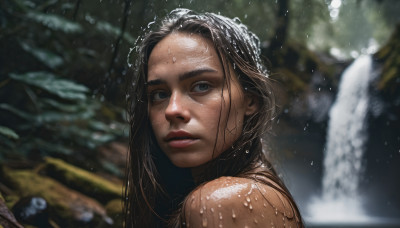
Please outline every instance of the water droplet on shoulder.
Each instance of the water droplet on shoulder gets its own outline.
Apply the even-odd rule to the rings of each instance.
[[[202,225],[203,227],[207,227],[208,223],[207,221],[207,217],[203,217],[202,221]]]

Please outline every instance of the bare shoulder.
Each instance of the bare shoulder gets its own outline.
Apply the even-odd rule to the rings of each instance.
[[[279,189],[276,185],[267,185],[251,179],[235,177],[221,177],[205,184],[190,193],[184,205],[185,215],[185,219],[188,227],[284,227],[297,227],[295,212],[292,204]]]

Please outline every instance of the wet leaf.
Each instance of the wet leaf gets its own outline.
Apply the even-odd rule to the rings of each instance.
[[[57,15],[51,14],[45,14],[37,12],[32,12],[27,13],[27,17],[34,20],[35,21],[42,24],[42,25],[46,26],[51,29],[56,30],[62,31],[66,33],[77,33],[83,31],[82,27],[80,24],[68,20],[63,17]]]
[[[60,145],[59,143],[55,143],[49,142],[38,138],[34,140],[34,143],[36,143],[31,145],[33,145],[32,149],[36,149],[39,148],[40,150],[44,150],[50,152],[64,154],[69,155],[73,153],[73,150],[72,150],[68,148],[64,145]]]
[[[8,104],[4,103],[0,103],[0,109],[6,110],[16,115],[21,118],[29,121],[33,121],[35,117],[29,113],[27,113],[23,111]]]
[[[0,134],[2,134],[10,138],[15,139],[19,139],[19,135],[14,131],[11,129],[7,127],[3,126],[0,125]]]
[[[36,48],[30,46],[26,43],[22,42],[20,42],[21,47],[26,51],[30,53],[34,56],[40,61],[42,62],[49,67],[53,69],[63,64],[63,59],[59,56],[49,51],[44,49]]]
[[[23,111],[12,106],[11,105],[2,103],[1,105],[0,103],[0,108],[8,111],[15,114],[19,117],[24,119],[32,123],[29,125],[40,125],[45,123],[58,122],[60,121],[65,122],[70,122],[78,120],[85,120],[89,119],[95,115],[95,110],[93,109],[88,109],[81,112],[75,113],[70,114],[70,113],[51,111],[46,111],[36,115]]]
[[[119,36],[121,32],[121,29],[117,27],[116,27],[109,23],[105,21],[98,21],[96,24],[96,29],[100,32],[105,32],[115,36]],[[124,33],[123,38],[130,43],[134,43],[135,41],[135,40],[130,34],[126,33]]]
[[[86,93],[90,90],[83,85],[81,85],[69,80],[59,78],[55,75],[51,73],[45,72],[30,72],[23,74],[17,74],[11,73],[10,76],[12,78],[43,89],[62,98],[70,100],[84,100],[87,98]]]
[[[54,109],[65,112],[69,113],[78,112],[86,109],[93,106],[94,105],[89,105],[85,102],[81,102],[72,104],[68,104],[62,103],[56,100],[52,99],[42,98],[40,104],[41,108],[46,109]]]
[[[0,151],[3,153],[0,153],[0,155],[4,155],[6,153],[10,151],[12,151],[13,148],[15,148],[15,140],[11,140],[10,138],[5,136],[1,134],[0,135]],[[0,156],[0,160],[1,158],[3,156]]]
[[[83,146],[94,149],[98,146],[115,139],[115,135],[98,131],[94,131],[85,127],[81,127],[76,125],[72,125],[67,128],[64,128],[64,129],[60,134],[67,138],[70,138],[72,134],[75,138],[76,142]]]

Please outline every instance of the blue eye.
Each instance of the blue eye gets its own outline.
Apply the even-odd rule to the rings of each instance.
[[[154,91],[150,93],[150,100],[154,102],[163,100],[169,97],[169,94],[167,92],[163,91],[156,90],[158,91]]]
[[[209,90],[211,86],[207,83],[202,82],[197,84],[193,87],[192,91],[193,90],[195,92],[204,92]]]

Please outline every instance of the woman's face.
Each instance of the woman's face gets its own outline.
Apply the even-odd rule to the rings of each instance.
[[[255,109],[250,97],[244,95],[243,91],[235,76],[230,79],[230,89],[231,95],[229,99],[229,90],[224,80],[224,74],[221,62],[211,41],[196,34],[181,33],[177,32],[169,35],[159,42],[154,48],[149,58],[148,69],[147,89],[149,100],[149,117],[157,141],[161,149],[169,158],[173,164],[179,167],[197,167],[215,158],[232,145],[242,132],[244,116],[253,113]],[[230,74],[234,74],[232,68]]]

